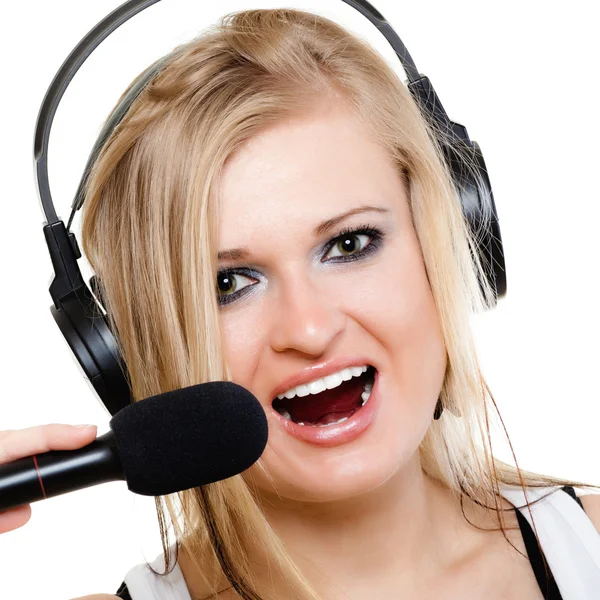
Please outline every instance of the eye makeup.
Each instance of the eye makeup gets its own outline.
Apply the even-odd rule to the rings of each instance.
[[[220,270],[217,274],[217,296],[219,305],[224,306],[236,301],[252,291],[252,287],[259,282],[260,276],[257,272],[247,268],[233,268],[231,269]],[[254,283],[246,285],[239,290],[239,279],[254,280]],[[232,290],[223,289],[233,285]]]
[[[379,229],[370,225],[366,224],[356,227],[348,227],[341,230],[336,237],[335,237],[326,244],[324,255],[327,256],[331,250],[337,247],[348,253],[333,257],[321,262],[347,262],[361,260],[372,254],[378,250],[383,240],[385,234]],[[360,238],[370,238],[370,241],[366,243],[357,252],[351,251],[355,248],[353,242]],[[344,244],[344,242],[350,242],[350,244]],[[342,244],[342,246],[337,245]]]
[[[363,260],[377,252],[383,243],[385,233],[377,227],[366,224],[360,226],[344,228],[333,238],[328,241],[320,254],[322,263],[346,263]],[[219,306],[225,306],[237,301],[251,292],[255,284],[259,282],[262,276],[255,270],[248,268],[232,268],[220,269],[217,274],[217,294]],[[244,279],[255,281],[239,288]],[[333,250],[337,250],[339,255],[326,258]]]

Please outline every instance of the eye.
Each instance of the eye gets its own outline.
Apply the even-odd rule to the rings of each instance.
[[[362,255],[366,248],[370,246],[374,237],[377,236],[375,232],[371,233],[356,231],[343,233],[330,242],[330,246],[324,258],[335,259]]]
[[[257,282],[255,278],[239,273],[232,271],[220,271],[217,275],[217,290],[219,302],[225,304],[240,296],[243,291]]]

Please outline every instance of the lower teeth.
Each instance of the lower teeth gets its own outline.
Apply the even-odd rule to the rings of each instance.
[[[341,423],[347,420],[350,417],[343,417],[337,421],[330,423],[318,425],[313,425],[316,427],[327,427],[331,425],[333,425]]]
[[[372,390],[373,383],[371,382],[366,384],[365,383],[365,388],[361,395],[362,403],[361,402],[361,407],[365,405],[367,402],[371,394]]]

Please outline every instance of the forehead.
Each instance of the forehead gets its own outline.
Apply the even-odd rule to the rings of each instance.
[[[353,116],[345,111],[332,109],[287,119],[265,130],[242,145],[225,163],[218,186],[219,218],[219,246],[223,248],[251,241],[253,233],[262,234],[281,227],[284,222],[313,227],[315,223],[362,205],[369,204],[391,207],[405,196],[399,171],[389,154]]]

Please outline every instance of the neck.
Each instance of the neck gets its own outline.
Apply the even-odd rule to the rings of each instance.
[[[373,583],[386,581],[394,589],[413,589],[413,583],[435,568],[436,559],[440,557],[439,548],[446,547],[456,531],[456,502],[444,487],[424,474],[416,460],[402,471],[397,473],[382,486],[356,497],[328,503],[290,501],[276,496],[263,497],[263,508],[268,520],[318,591],[328,598],[336,597],[343,589],[353,598],[360,598],[359,588],[365,590],[365,597],[373,597]]]
[[[445,573],[450,573],[453,565],[464,563],[467,556],[478,554],[487,531],[479,529],[499,526],[484,509],[465,499],[462,509],[459,501],[443,485],[424,474],[418,463],[398,472],[383,485],[364,494],[340,501],[326,503],[298,502],[262,493],[259,501],[270,525],[282,540],[294,560],[320,596],[329,600],[389,597],[419,597],[425,584],[430,585],[433,580],[443,581]],[[209,592],[206,583],[207,567],[212,563],[208,556],[195,556],[205,567],[197,572],[197,563],[183,550],[180,556],[180,565],[193,598],[204,598]],[[275,575],[257,547],[249,553],[256,567],[254,573],[267,589],[274,590],[276,598],[290,598],[285,582]],[[227,590],[219,596],[226,600],[237,598],[221,575],[215,574],[217,589]]]

